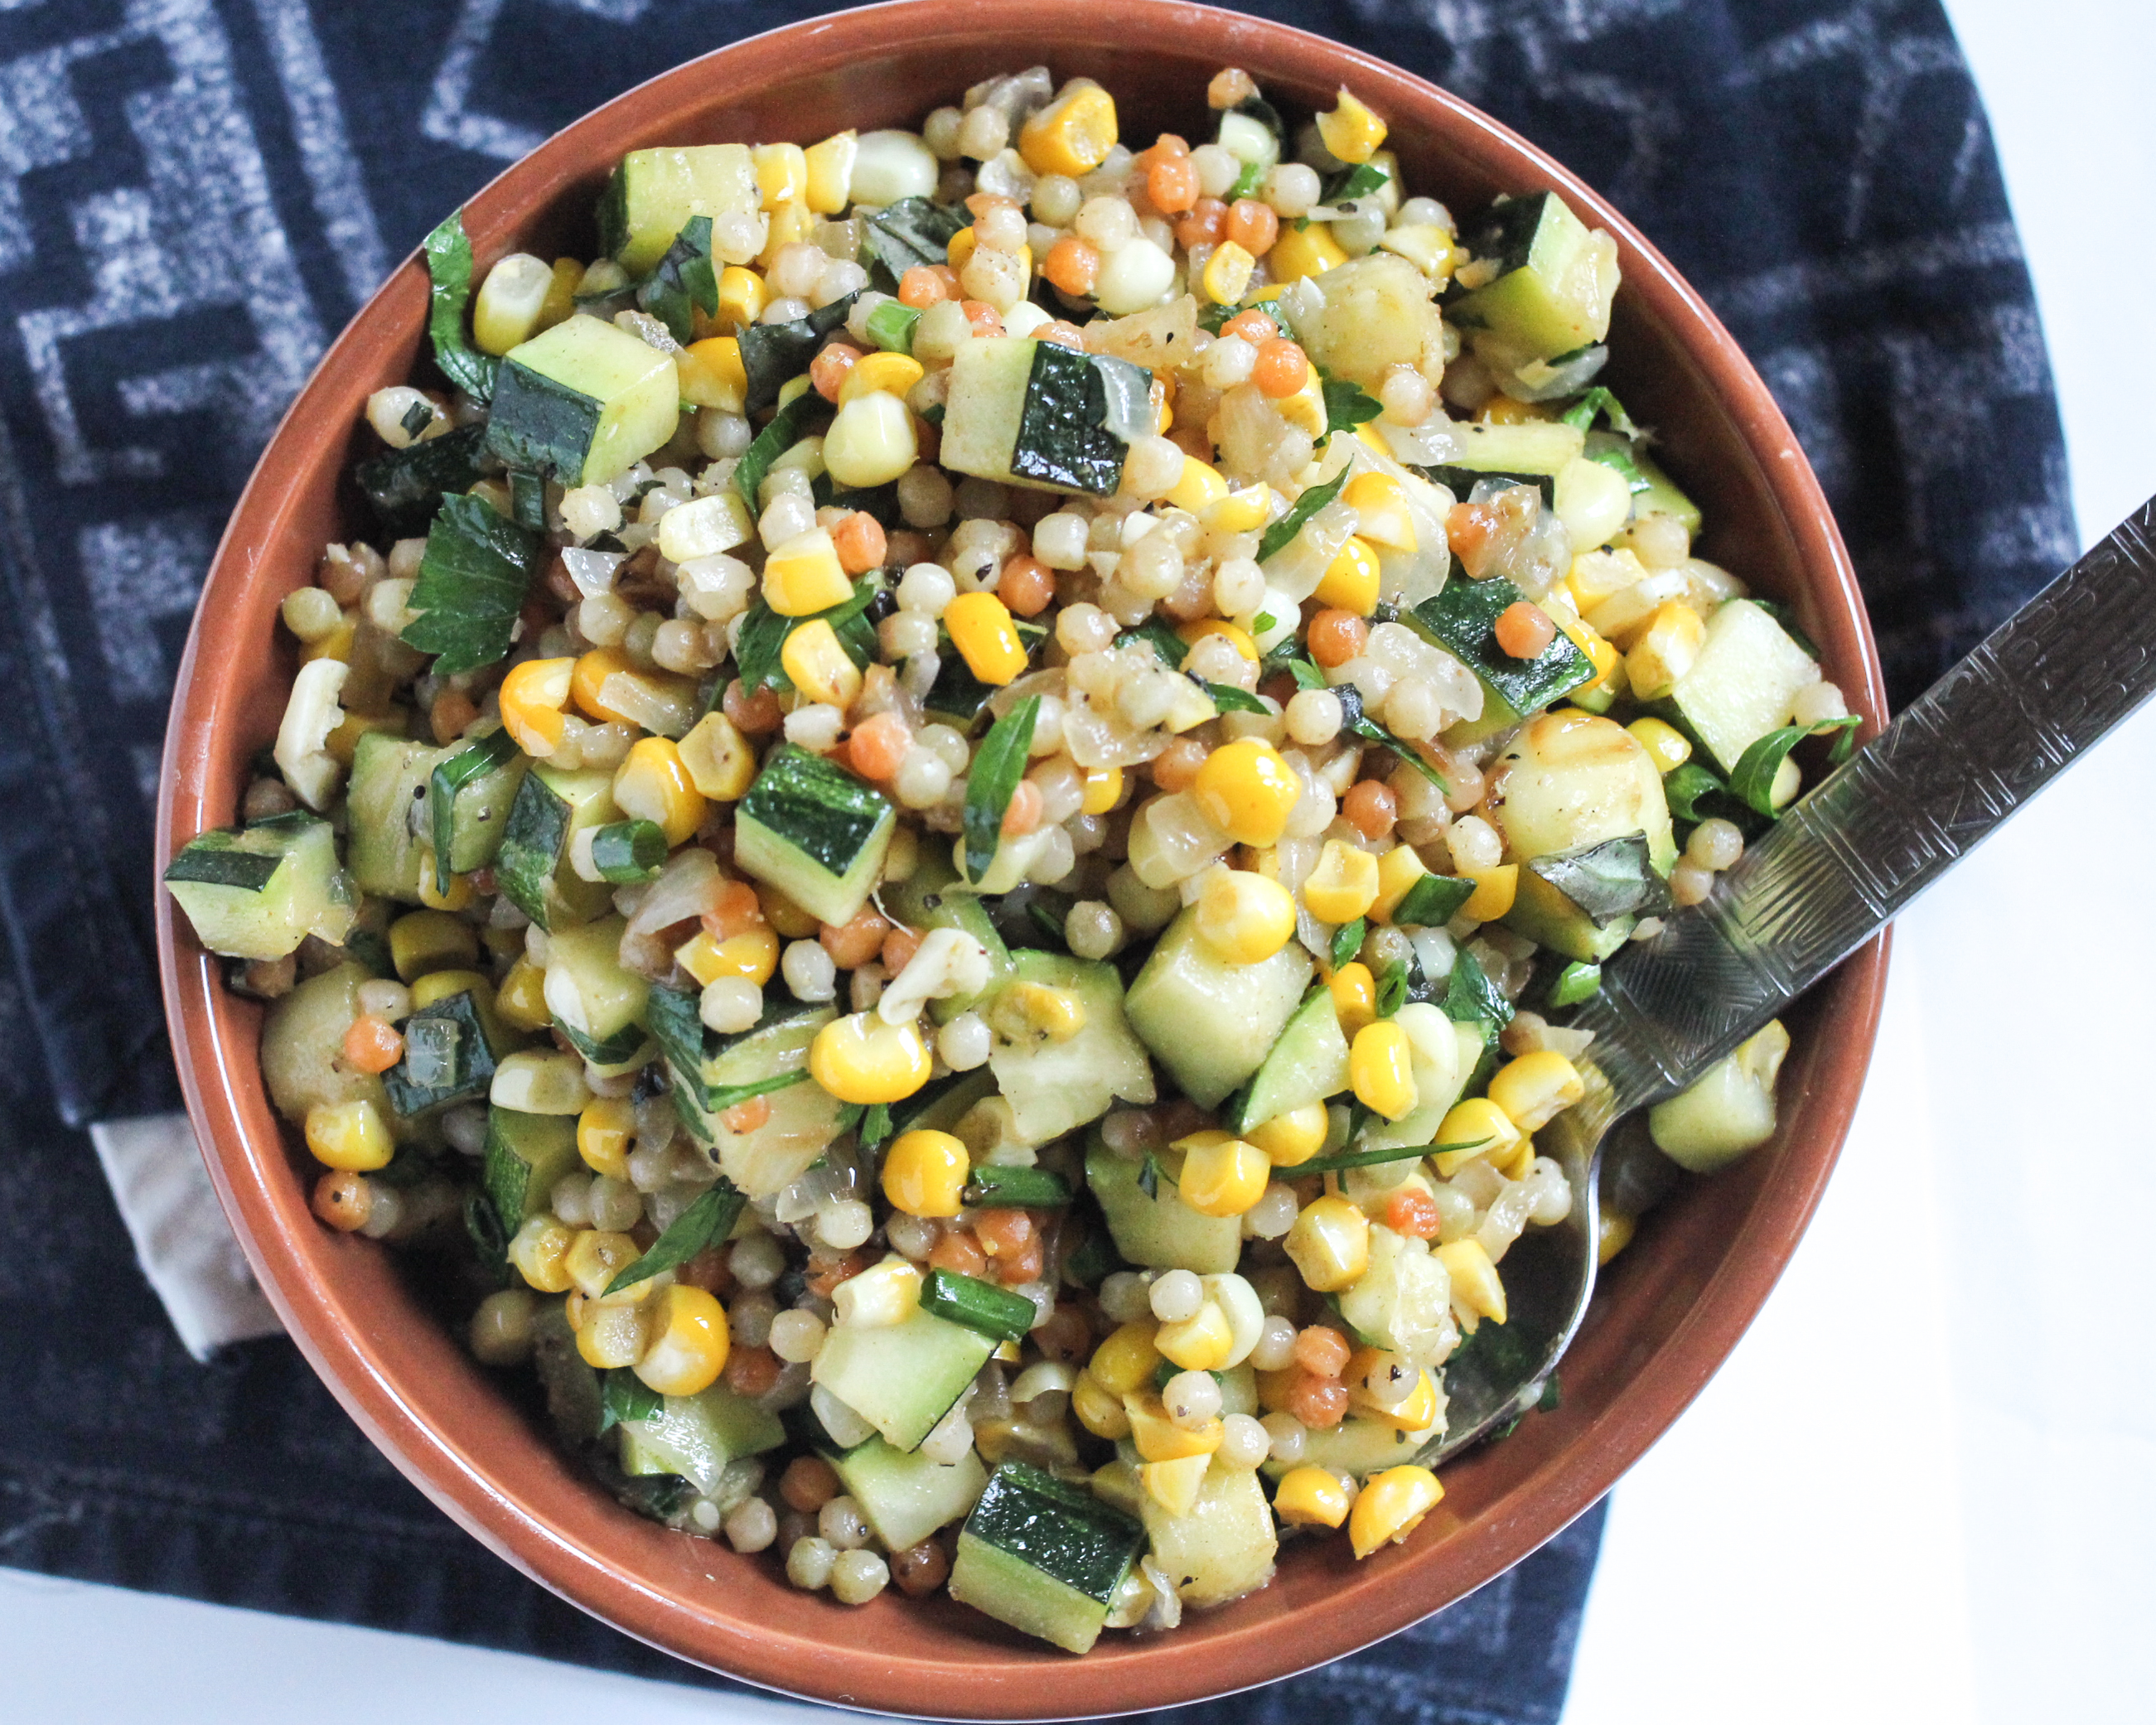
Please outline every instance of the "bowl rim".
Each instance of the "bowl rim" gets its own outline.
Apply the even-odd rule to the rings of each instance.
[[[262,1086],[252,1046],[228,1051],[218,1017],[219,968],[177,924],[169,894],[154,890],[164,1004],[187,1106],[213,1184],[261,1286],[311,1364],[369,1437],[446,1514],[519,1571],[619,1629],[690,1661],[804,1699],[935,1717],[1075,1717],[1179,1704],[1281,1679],[1342,1656],[1405,1628],[1503,1572],[1589,1509],[1689,1404],[1747,1328],[1788,1262],[1836,1160],[1876,1039],[1888,952],[1884,935],[1850,958],[1835,977],[1837,1038],[1816,1053],[1810,1098],[1825,1095],[1824,1119],[1781,1163],[1745,1216],[1744,1240],[1718,1264],[1649,1372],[1620,1388],[1575,1463],[1510,1513],[1401,1553],[1384,1589],[1356,1588],[1352,1608],[1302,1611],[1292,1636],[1262,1622],[1229,1638],[1163,1637],[1114,1660],[1051,1658],[983,1640],[981,1666],[956,1673],[985,1687],[982,1705],[952,1712],[950,1661],[898,1660],[870,1638],[817,1641],[724,1620],[723,1604],[695,1613],[528,1510],[450,1435],[426,1425],[359,1333],[338,1317],[305,1261],[297,1227],[317,1228],[301,1204],[297,1219],[273,1203],[266,1178],[285,1162],[282,1142],[258,1156],[240,1127],[244,1091]],[[1017,26],[1044,44],[1091,41],[1137,52],[1146,41],[1204,31],[1231,64],[1324,65],[1381,111],[1442,122],[1449,147],[1475,156],[1511,186],[1558,190],[1583,217],[1618,237],[1626,293],[1649,302],[1730,413],[1821,611],[1836,620],[1850,704],[1875,732],[1886,710],[1879,665],[1855,574],[1817,481],[1766,386],[1702,298],[1607,201],[1553,158],[1455,95],[1374,57],[1286,24],[1176,0],[894,0],[781,26],[684,62],[592,110],[488,182],[463,208],[536,209],[588,171],[576,165],[585,140],[713,77],[743,81],[840,64],[899,39],[957,39],[982,26]],[[375,326],[424,320],[425,269],[416,250],[400,264],[329,347],[272,435],[216,549],[178,670],[161,774],[155,849],[158,865],[208,821],[200,790],[220,734],[213,694],[195,674],[222,599],[253,580],[258,546],[297,476],[328,382]],[[1442,1553],[1452,1580],[1440,1598],[1414,1584]]]

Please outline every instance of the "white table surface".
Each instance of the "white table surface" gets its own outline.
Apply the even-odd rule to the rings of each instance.
[[[2145,860],[2156,845],[2156,710],[2131,723],[1902,922],[1873,1073],[1840,1168],[1780,1286],[1720,1375],[1616,1491],[1584,1627],[1566,1725],[1791,1725],[2146,1719],[2156,1690],[2156,1354],[2141,1314],[2156,1307],[2156,1265],[2133,1224],[2156,1200],[2156,1166],[2138,1086],[2149,1070],[2143,978],[2156,937]],[[2156,351],[2142,328],[2156,278],[2156,9],[2143,0],[1946,0],[1989,105],[2057,373],[2083,541],[2098,536],[2156,488]],[[589,1715],[603,1703],[644,1725],[814,1718],[803,1711],[444,1644],[0,1572],[0,1686],[9,1720],[139,1717],[167,1725],[328,1725],[424,1716],[483,1723]]]

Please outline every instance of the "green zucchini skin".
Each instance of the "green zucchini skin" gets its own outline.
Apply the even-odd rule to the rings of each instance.
[[[1020,1462],[1005,1462],[996,1470],[963,1528],[950,1581],[951,1595],[999,1620],[1076,1654],[1088,1651],[1097,1638],[1116,1594],[1147,1541],[1144,1525],[1086,1491]]]
[[[553,1183],[580,1167],[574,1117],[533,1115],[495,1106],[490,1107],[487,1137],[483,1157],[481,1183],[506,1234],[513,1235],[526,1219],[549,1209]]]
[[[1497,618],[1526,596],[1502,575],[1479,581],[1452,580],[1440,594],[1414,608],[1405,620],[1466,665],[1484,687],[1484,714],[1469,724],[1481,735],[1517,722],[1595,679],[1594,662],[1560,629],[1537,657],[1525,661],[1511,657],[1497,643],[1495,629]]]
[[[736,811],[736,862],[743,871],[767,881],[821,922],[841,925],[858,912],[875,881],[896,824],[895,806],[886,797],[822,757],[789,744],[775,749]]]
[[[341,945],[357,918],[357,896],[350,877],[338,863],[335,837],[329,823],[301,811],[243,827],[214,829],[198,835],[176,855],[162,876],[207,950],[246,960],[271,961],[293,952],[311,933],[332,945]]]
[[[570,846],[577,833],[586,827],[603,825],[618,819],[611,793],[611,776],[603,772],[564,771],[542,763],[526,774],[518,787],[495,860],[495,871],[501,890],[532,921],[548,932],[589,921],[604,913],[611,904],[613,890],[609,883],[584,881],[570,865]]]
[[[403,1024],[405,1052],[396,1065],[382,1075],[382,1085],[391,1106],[399,1117],[408,1120],[442,1107],[487,1095],[496,1065],[496,1054],[472,994],[469,991],[446,997],[414,1013]]]

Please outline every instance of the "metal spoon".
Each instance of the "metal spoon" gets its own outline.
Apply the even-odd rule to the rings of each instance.
[[[1582,1320],[1594,1288],[1605,1145],[1626,1115],[1682,1090],[1876,932],[2156,690],[2156,500],[2152,500],[2016,613],[1871,742],[1799,803],[1723,876],[1705,904],[1669,918],[1661,933],[1604,966],[1601,989],[1571,1021],[1595,1037],[1581,1065],[1589,1093],[1539,1135],[1539,1148],[1564,1166],[1573,1202],[1565,1222],[1523,1235],[1502,1260],[1509,1322],[1485,1326],[1447,1362],[1448,1430],[1419,1456],[1426,1465],[1454,1455],[1535,1404]],[[1634,1214],[1654,1196],[1654,1168],[1633,1158],[1619,1175],[1648,1186],[1621,1207]]]

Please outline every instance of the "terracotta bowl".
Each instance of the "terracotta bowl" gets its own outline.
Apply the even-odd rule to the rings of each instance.
[[[1784,1127],[1772,1145],[1656,1214],[1611,1272],[1563,1371],[1563,1405],[1446,1471],[1447,1498],[1409,1543],[1358,1565],[1339,1539],[1293,1548],[1270,1589],[1154,1640],[1107,1635],[1090,1656],[1072,1660],[950,1603],[885,1596],[859,1610],[790,1589],[775,1562],[667,1532],[614,1506],[418,1307],[382,1248],[325,1229],[310,1215],[308,1163],[270,1109],[257,1067],[259,1008],[230,993],[160,891],[158,922],[168,1016],[191,1112],[215,1182],[260,1281],[300,1347],[362,1429],[442,1509],[508,1562],[598,1617],[685,1659],[788,1692],[857,1707],[945,1717],[1054,1718],[1170,1706],[1281,1677],[1345,1655],[1437,1610],[1502,1573],[1593,1504],[1681,1411],[1738,1341],[1790,1255],[1840,1147],[1871,1050],[1886,965],[1883,942],[1853,957],[1798,1014],[1796,1049],[1783,1078]],[[671,142],[816,139],[841,128],[911,125],[983,76],[1045,60],[1058,76],[1091,74],[1113,90],[1128,135],[1209,136],[1203,90],[1216,69],[1240,64],[1286,107],[1327,106],[1343,80],[1387,119],[1412,188],[1471,212],[1497,193],[1553,187],[1623,248],[1610,378],[1633,413],[1661,429],[1664,459],[1706,509],[1704,552],[1795,610],[1855,707],[1875,723],[1884,711],[1877,664],[1851,568],[1816,481],[1764,385],[1697,295],[1588,184],[1466,104],[1382,62],[1281,25],[1208,8],[1141,0],[912,0],[800,23],[698,59],[599,109],[498,177],[465,210],[480,267],[511,249],[590,254],[593,202],[611,162],[629,148]],[[204,589],[172,709],[158,832],[161,859],[201,829],[234,820],[250,756],[272,739],[295,664],[275,621],[281,596],[309,580],[323,543],[350,534],[339,492],[370,391],[407,378],[422,347],[427,282],[408,259],[340,337],[273,439],[231,522]]]

